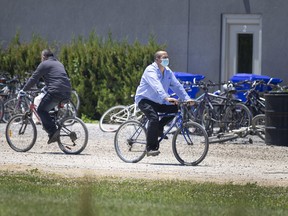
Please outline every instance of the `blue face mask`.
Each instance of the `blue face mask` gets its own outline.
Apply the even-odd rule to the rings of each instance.
[[[165,59],[161,59],[161,64],[163,67],[167,67],[169,64],[169,58],[163,58]]]

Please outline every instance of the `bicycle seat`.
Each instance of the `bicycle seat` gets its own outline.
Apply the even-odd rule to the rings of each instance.
[[[58,108],[63,108],[65,105],[66,104],[70,102],[70,99],[65,99],[61,100],[58,104]]]
[[[69,103],[70,100],[68,99],[64,99],[62,100],[57,104],[59,105],[57,105],[49,111],[50,114],[54,114],[56,112],[60,109],[65,108],[65,105]]]

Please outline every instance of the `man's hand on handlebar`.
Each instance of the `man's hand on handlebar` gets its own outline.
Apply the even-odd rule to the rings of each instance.
[[[174,105],[177,105],[178,103],[178,99],[172,97],[169,97],[165,98],[165,100]],[[193,106],[195,103],[195,101],[191,99],[188,99],[190,100],[185,101],[188,105]]]
[[[17,98],[18,100],[21,96],[22,97],[26,96],[26,92],[22,90],[21,89],[18,93]]]
[[[172,97],[169,97],[165,98],[166,101],[174,105],[177,105],[178,103],[178,99]]]
[[[186,101],[188,105],[189,104],[191,106],[195,105],[195,101],[191,99],[190,99]]]

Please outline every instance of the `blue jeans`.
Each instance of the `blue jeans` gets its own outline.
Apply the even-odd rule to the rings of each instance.
[[[50,93],[48,92],[42,99],[37,109],[37,112],[41,120],[43,126],[46,131],[50,137],[54,134],[57,129],[56,125],[54,121],[51,117],[49,113],[49,111],[53,109],[56,106],[62,101],[66,99],[70,99],[70,94],[69,92],[61,93]]]

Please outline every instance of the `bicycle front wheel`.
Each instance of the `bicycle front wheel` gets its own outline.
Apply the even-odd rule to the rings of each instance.
[[[136,163],[143,159],[146,153],[146,130],[139,121],[129,120],[122,124],[117,131],[114,138],[114,146],[117,154],[122,161],[129,163]]]
[[[195,166],[202,162],[206,156],[208,152],[209,147],[208,136],[206,131],[203,126],[195,122],[189,122],[182,125],[184,126],[178,128],[173,137],[172,144],[172,148],[175,158],[183,165],[188,165]]]
[[[112,107],[105,112],[101,117],[99,122],[99,126],[102,131],[105,132],[116,132],[120,125],[129,119],[130,113],[126,106],[120,105],[118,106],[116,106]]]
[[[64,153],[69,154],[79,154],[86,148],[88,140],[88,130],[84,122],[80,119],[76,117],[68,117],[62,120],[61,119],[60,128],[61,126],[60,133],[60,137],[58,141],[58,145],[59,147]]]
[[[18,114],[18,115],[13,116],[9,121],[6,126],[6,132],[5,130],[6,139],[10,147],[14,150],[18,152],[25,152],[30,150],[34,145],[36,141],[37,135],[37,130],[35,125],[32,119],[22,114]]]

